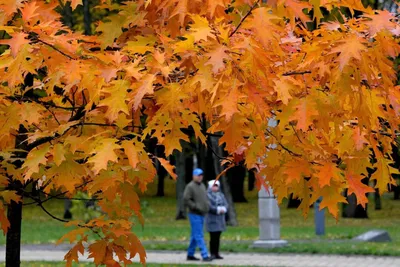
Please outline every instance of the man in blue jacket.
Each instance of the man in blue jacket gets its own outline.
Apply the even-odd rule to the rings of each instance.
[[[205,215],[208,213],[209,207],[207,193],[205,185],[202,183],[203,177],[203,170],[196,168],[193,172],[193,179],[186,187],[184,193],[184,202],[185,206],[189,208],[189,217],[191,228],[191,233],[190,242],[188,250],[187,260],[192,261],[200,260],[194,256],[195,250],[197,246],[199,247],[203,261],[209,261],[213,260],[209,257],[207,248],[204,239],[204,234],[203,232]]]

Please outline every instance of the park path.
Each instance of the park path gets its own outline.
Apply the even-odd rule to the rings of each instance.
[[[400,267],[400,257],[385,257],[363,256],[320,255],[294,254],[270,254],[248,253],[226,253],[224,260],[218,260],[206,265],[229,266],[253,266],[276,267],[362,267]],[[62,261],[65,254],[68,251],[69,245],[63,245],[56,247],[49,245],[23,245],[21,253],[22,261]],[[147,263],[154,263],[177,264],[182,264],[186,263],[186,253],[173,251],[147,251]],[[5,247],[0,245],[0,262],[4,262],[5,258]],[[83,256],[80,261],[84,262],[91,262]],[[204,263],[198,262],[199,266]]]

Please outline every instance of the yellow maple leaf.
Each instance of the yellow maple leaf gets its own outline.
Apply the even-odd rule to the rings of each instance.
[[[209,23],[207,19],[199,15],[195,15],[190,18],[195,22],[191,25],[192,36],[193,34],[194,38],[194,41],[197,42],[201,40],[205,40],[206,41],[208,37],[212,37],[211,28],[209,27]]]
[[[26,181],[30,179],[33,173],[35,173],[39,172],[39,168],[41,164],[44,165],[48,162],[47,161],[46,154],[48,153],[50,149],[50,145],[48,144],[44,144],[39,148],[32,150],[28,155],[26,159],[21,168],[25,169],[24,179]]]
[[[4,199],[5,203],[11,203],[11,201],[18,202],[16,203],[21,202],[21,198],[22,199],[20,195],[18,195],[16,191],[6,190],[0,192],[0,197],[2,197]]]
[[[181,151],[182,147],[181,146],[181,140],[189,142],[189,140],[188,136],[181,131],[182,125],[181,123],[177,118],[174,122],[172,127],[170,133],[167,133],[162,143],[165,147],[165,155],[168,156],[172,154],[175,149],[179,151]]]
[[[391,185],[396,185],[396,183],[394,179],[393,179],[391,175],[394,174],[400,174],[399,170],[388,165],[393,163],[394,162],[379,155],[377,157],[377,161],[376,165],[377,169],[372,175],[371,179],[375,179],[376,181],[376,185],[375,187],[379,189],[379,193],[382,194],[388,191],[388,187]]]
[[[58,188],[65,188],[69,195],[76,191],[75,186],[82,183],[82,178],[89,174],[84,166],[76,162],[70,153],[67,153],[64,161],[62,161],[60,165],[55,165],[48,169],[45,174],[47,179],[51,181],[51,184]]]
[[[129,162],[132,168],[136,168],[138,163],[139,163],[139,157],[138,153],[143,152],[144,152],[143,149],[142,145],[138,146],[136,146],[137,142],[129,141],[126,140],[122,142],[121,146],[124,150],[126,155],[127,155]]]
[[[94,164],[93,165],[92,169],[94,173],[94,174],[98,174],[101,170],[103,170],[107,169],[109,161],[114,162],[118,161],[118,157],[114,150],[122,148],[117,144],[115,143],[119,140],[112,138],[107,138],[105,139],[101,139],[92,151],[93,152],[90,152],[96,154],[90,158],[89,157],[88,163]]]
[[[56,164],[58,166],[66,159],[65,156],[66,151],[65,150],[63,145],[59,143],[55,145],[54,145],[52,150],[53,160]]]
[[[338,217],[339,210],[338,205],[338,203],[347,203],[347,202],[346,198],[342,195],[343,187],[343,186],[340,182],[332,181],[330,186],[325,186],[319,191],[314,188],[315,192],[314,196],[313,194],[313,200],[317,197],[322,196],[322,200],[320,204],[320,210],[321,210],[326,207],[331,214],[336,218]]]
[[[125,80],[118,80],[112,82],[110,87],[105,88],[103,92],[107,93],[107,97],[106,97],[100,101],[99,106],[103,106],[107,107],[107,111],[105,114],[106,118],[112,123],[118,118],[120,111],[128,115],[129,115],[128,107],[126,102],[127,100],[127,91],[129,86],[129,82]]]

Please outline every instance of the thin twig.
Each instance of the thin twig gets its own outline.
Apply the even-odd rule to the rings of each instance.
[[[62,51],[51,44],[48,43],[38,38],[33,39],[36,40],[37,40],[37,41],[46,45],[52,48],[64,56],[72,60],[76,60],[76,59]]]
[[[238,25],[234,30],[229,36],[230,37],[232,37],[239,29],[247,17],[251,14],[254,9],[258,4],[260,1],[261,0],[257,0],[253,5],[254,6],[251,6],[249,11],[247,13],[241,20]]]
[[[310,71],[306,70],[308,71],[294,71],[283,73],[282,76],[286,76],[297,75],[309,74],[312,72]]]
[[[303,143],[300,138],[297,132],[292,124],[290,124],[292,128],[295,133],[296,136],[300,143]]]
[[[51,110],[49,110],[51,109],[47,106],[44,107],[51,113],[58,124],[59,125],[61,125],[54,112]]]

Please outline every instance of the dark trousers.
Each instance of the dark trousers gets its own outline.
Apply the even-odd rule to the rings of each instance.
[[[219,254],[219,250],[220,242],[221,232],[210,232],[210,249],[211,255],[216,256],[220,255]]]

